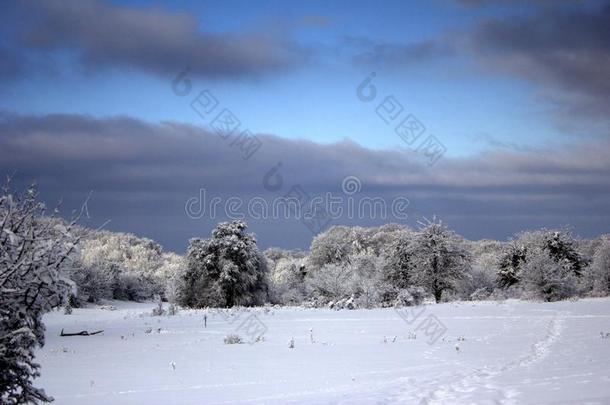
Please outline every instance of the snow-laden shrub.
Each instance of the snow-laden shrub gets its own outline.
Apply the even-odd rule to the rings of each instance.
[[[85,266],[79,261],[71,276],[77,287],[77,295],[74,297],[78,304],[85,302],[95,303],[104,298],[110,299],[113,298],[113,291],[114,283],[116,279],[106,270],[96,266]]]
[[[72,233],[73,224],[68,225],[57,219],[44,217],[44,205],[38,201],[36,188],[32,187],[22,196],[13,195],[7,184],[0,199],[0,304],[0,403],[7,404],[46,402],[52,400],[43,390],[33,386],[33,379],[39,376],[39,366],[34,360],[35,349],[44,344],[44,325],[41,318],[44,313],[65,303],[67,294],[72,289],[72,283],[66,276],[66,268],[71,266],[71,261],[78,239]]]
[[[170,304],[167,311],[167,315],[172,316],[178,314],[179,310],[179,309],[177,305],[173,303],[170,303]]]
[[[353,296],[352,297],[346,298],[341,299],[336,301],[330,301],[327,305],[329,309],[333,309],[337,310],[346,309],[351,310],[359,308]]]
[[[160,296],[158,296],[156,297],[157,305],[152,311],[152,316],[160,316],[165,314],[165,310],[163,308],[163,303]]]
[[[477,289],[469,295],[469,299],[473,301],[476,301],[485,300],[489,299],[492,293],[488,288],[483,287]]]
[[[223,340],[225,344],[239,344],[243,343],[243,342],[242,338],[238,335],[234,334],[230,334],[226,336],[225,336]]]
[[[428,295],[425,290],[421,287],[414,286],[412,287],[408,287],[404,289],[399,290],[396,300],[394,302],[394,306],[398,307],[409,306],[417,306],[422,304]]]

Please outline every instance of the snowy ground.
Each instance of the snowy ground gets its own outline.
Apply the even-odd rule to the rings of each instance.
[[[217,313],[208,315],[207,328],[204,328],[203,311],[183,311],[177,316],[151,317],[152,304],[114,303],[119,309],[113,311],[96,308],[74,310],[72,315],[53,313],[46,316],[47,344],[36,356],[42,367],[42,377],[35,382],[56,398],[56,404],[114,404],[313,403],[580,403],[610,403],[610,337],[602,338],[599,332],[610,333],[610,299],[546,304],[512,301],[503,302],[455,303],[425,306],[425,311],[409,324],[392,309],[343,311],[304,309],[262,309],[227,318]],[[260,319],[266,328],[263,341],[252,343],[225,345],[222,338],[235,331],[247,340],[249,331],[265,331],[250,323]],[[104,334],[82,337],[58,337],[62,328],[67,332],[104,329]],[[288,343],[294,337],[294,348],[290,350]],[[431,325],[429,320],[440,321],[442,325]]]

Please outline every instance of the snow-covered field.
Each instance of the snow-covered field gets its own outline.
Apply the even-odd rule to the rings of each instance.
[[[113,311],[96,308],[76,309],[71,316],[58,312],[46,315],[47,345],[36,354],[42,366],[42,376],[35,382],[56,398],[56,404],[203,404],[226,403],[527,403],[610,403],[610,337],[604,339],[599,332],[610,333],[610,299],[592,299],[575,302],[539,303],[512,301],[501,302],[453,303],[426,306],[417,320],[409,324],[392,309],[340,311],[321,309],[281,308],[257,309],[233,321],[217,313],[208,313],[207,328],[204,328],[204,311],[183,311],[175,316],[150,317],[154,304],[112,303],[119,308]],[[248,339],[247,323],[257,319],[265,324],[264,338],[252,344],[223,344],[223,338],[232,332]],[[447,331],[434,343],[429,343],[434,337],[422,322],[427,319],[439,320]],[[93,336],[59,337],[62,328],[67,332],[104,330],[103,334]],[[294,349],[288,346],[294,337]]]

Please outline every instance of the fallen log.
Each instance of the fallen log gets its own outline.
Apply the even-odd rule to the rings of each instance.
[[[63,327],[60,334],[60,336],[90,336],[98,334],[103,332],[103,330],[100,330],[92,332],[84,331],[72,333],[65,333],[63,329]]]

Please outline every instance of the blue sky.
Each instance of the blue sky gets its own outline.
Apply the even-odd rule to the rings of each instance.
[[[195,79],[196,88],[208,88],[254,132],[328,143],[348,138],[370,148],[395,148],[402,143],[374,112],[375,106],[362,104],[355,96],[355,88],[372,71],[376,72],[380,95],[393,95],[433,133],[447,145],[448,155],[462,156],[486,149],[489,145],[481,137],[491,136],[497,140],[541,146],[558,134],[544,110],[549,107],[535,100],[536,88],[526,81],[487,72],[461,57],[441,59],[437,61],[414,61],[411,66],[355,66],[350,59],[354,51],[344,44],[348,37],[400,44],[424,41],[467,26],[482,16],[523,14],[519,8],[494,7],[479,9],[445,1],[419,2],[349,2],[281,2],[277,1],[255,2],[230,1],[226,2],[181,2],[180,6],[145,2],[115,3],[139,8],[156,7],[187,13],[197,18],[200,30],[223,33],[263,30],[289,36],[316,55],[314,61],[307,62],[291,72],[282,72],[259,78],[213,79],[202,77]],[[202,125],[201,119],[170,91],[171,79],[125,67],[110,67],[97,71],[88,71],[74,63],[73,51],[55,50],[51,55],[55,72],[42,71],[8,84],[2,92],[1,108],[27,114],[70,113],[88,114],[98,117],[126,115],[154,122],[170,120]]]
[[[602,151],[607,149],[610,130],[610,66],[610,5],[607,1],[493,0],[373,1],[190,1],[176,2],[67,0],[54,2],[2,3],[0,14],[0,171],[16,174],[18,184],[39,179],[44,197],[51,200],[64,196],[75,205],[92,189],[99,196],[98,217],[115,218],[110,228],[154,237],[173,250],[182,250],[188,237],[208,232],[215,224],[185,222],[183,203],[203,186],[215,192],[243,195],[255,191],[261,177],[275,162],[283,160],[286,180],[314,192],[337,190],[344,176],[357,175],[367,188],[387,197],[406,192],[419,213],[447,218],[450,225],[470,238],[507,238],[520,229],[572,225],[577,233],[588,236],[606,232],[610,222],[608,186],[610,163]],[[248,161],[235,160],[230,148],[210,135],[210,120],[203,120],[191,109],[189,102],[202,90],[209,90],[224,108],[229,108],[248,130],[265,140],[265,151]],[[393,127],[411,113],[447,148],[439,164],[428,165],[397,136]],[[251,223],[265,245],[278,244],[287,247],[306,247],[313,236],[293,223]],[[393,124],[385,124],[375,111],[388,95],[405,107]],[[172,90],[172,81],[187,66],[193,87],[188,96],[178,97]],[[366,104],[357,97],[358,85],[374,71],[375,100]],[[169,232],[156,228],[150,216],[181,224],[181,229]],[[497,213],[496,225],[489,224],[491,214]],[[173,178],[166,173],[181,173],[183,178]],[[153,143],[147,137],[148,132],[156,135]]]

